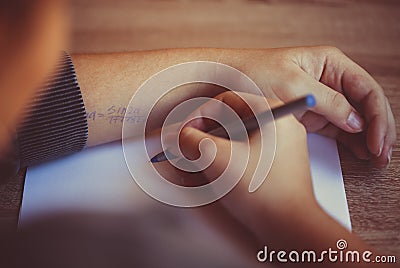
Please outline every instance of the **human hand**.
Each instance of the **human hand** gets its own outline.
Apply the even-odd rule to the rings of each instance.
[[[330,47],[300,47],[296,48],[269,49],[265,50],[243,50],[244,55],[248,60],[243,67],[243,71],[251,76],[262,89],[267,97],[276,97],[285,102],[289,101],[297,97],[311,93],[317,98],[317,104],[312,110],[296,116],[304,125],[308,131],[322,134],[336,139],[351,149],[358,158],[369,159],[377,167],[382,168],[389,164],[393,145],[395,144],[396,136],[395,121],[388,101],[378,83],[362,68],[346,56],[338,49]]]
[[[197,109],[190,117],[203,116],[191,121],[182,130],[179,137],[180,145],[183,154],[189,159],[194,160],[200,157],[199,145],[202,140],[209,139],[216,145],[217,152],[214,159],[209,167],[202,171],[208,181],[214,180],[225,170],[230,162],[234,163],[234,169],[246,160],[246,150],[249,150],[248,164],[240,181],[233,190],[220,200],[225,208],[261,239],[283,234],[279,232],[271,236],[271,226],[280,226],[280,223],[290,224],[293,218],[302,217],[315,210],[320,210],[315,200],[312,187],[305,129],[292,115],[275,121],[276,129],[276,149],[274,159],[270,170],[264,183],[253,194],[248,192],[249,184],[258,165],[268,165],[268,163],[259,163],[261,150],[274,150],[273,140],[269,126],[265,125],[267,137],[261,137],[260,131],[255,131],[249,134],[249,148],[244,141],[234,141],[210,135],[202,131],[209,129],[215,123],[204,118],[209,117],[216,118],[220,117],[219,110],[214,104],[206,103]],[[245,97],[246,101],[257,111],[265,107],[266,99],[262,97],[243,93],[226,92],[219,95],[214,98],[228,105],[242,118],[250,115],[251,110],[241,98]],[[202,150],[205,158],[213,158],[211,143],[204,143]],[[243,170],[232,170],[229,176],[241,176]],[[231,150],[235,146],[242,152],[235,157]],[[272,107],[277,106],[281,102],[269,100]],[[261,144],[264,139],[264,146]],[[268,229],[268,234],[264,233]],[[266,141],[270,144],[265,145]]]
[[[248,193],[248,186],[258,165],[265,165],[265,162],[260,162],[260,151],[271,149],[267,146],[262,147],[262,140],[266,141],[271,140],[267,130],[267,137],[260,137],[260,130],[249,133],[249,148],[244,141],[234,141],[210,135],[200,130],[206,130],[214,123],[203,118],[210,116],[218,119],[218,109],[207,103],[198,108],[194,113],[194,117],[201,115],[203,117],[190,121],[182,130],[179,137],[180,149],[187,158],[194,160],[200,157],[212,157],[213,146],[209,143],[204,143],[200,153],[200,143],[206,139],[213,141],[217,152],[210,165],[202,173],[208,181],[212,181],[224,171],[230,162],[240,166],[241,156],[246,155],[245,150],[250,150],[250,157],[245,171],[240,181],[231,192],[218,201],[198,209],[206,216],[214,218],[222,214],[221,205],[252,234],[253,242],[246,241],[246,250],[254,257],[260,245],[267,245],[273,248],[306,250],[312,249],[318,252],[333,246],[340,239],[346,239],[352,249],[363,250],[370,249],[362,240],[351,234],[324,212],[317,203],[313,193],[308,156],[306,133],[304,127],[292,116],[285,117],[275,121],[276,129],[276,147],[275,156],[270,170],[264,183],[253,193]],[[263,107],[262,103],[266,101],[265,98],[244,93],[237,94],[232,92],[227,92],[214,97],[232,107],[241,118],[249,115],[250,111],[248,106],[241,100],[243,96],[252,107]],[[235,223],[225,214],[212,223],[219,226],[222,232],[242,243],[247,237],[240,231],[231,227]],[[237,158],[233,157],[232,146],[244,151]],[[277,106],[281,102],[269,100],[271,107]],[[337,264],[326,262],[327,267],[336,267]],[[238,169],[230,175],[241,174]],[[265,125],[260,128],[268,127]]]

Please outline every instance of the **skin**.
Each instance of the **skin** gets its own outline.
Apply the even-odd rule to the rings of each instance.
[[[260,131],[255,131],[249,134],[250,147],[238,145],[243,155],[250,149],[250,159],[243,177],[233,190],[220,200],[199,210],[208,218],[217,217],[212,224],[220,227],[220,231],[237,238],[235,241],[242,245],[246,241],[244,249],[248,251],[249,258],[254,260],[254,254],[265,245],[276,250],[285,249],[289,251],[295,249],[300,251],[310,249],[320,252],[329,248],[336,249],[336,240],[345,239],[349,245],[348,250],[357,250],[361,252],[368,250],[377,253],[356,236],[345,229],[324,212],[317,202],[313,193],[309,164],[305,128],[292,116],[287,116],[276,121],[277,141],[275,159],[265,181],[258,190],[252,193],[248,193],[248,186],[257,165],[261,146]],[[210,122],[203,119],[197,119],[188,123],[179,136],[181,149],[186,157],[193,160],[200,157],[199,145],[202,140],[208,139],[213,141],[217,149],[217,154],[211,165],[201,173],[209,182],[219,175],[226,168],[231,154],[232,143],[243,143],[210,135],[200,130],[207,128]],[[249,114],[248,108],[239,95],[231,92],[226,92],[215,97],[228,105],[243,117]],[[330,262],[326,259],[323,267],[374,267],[374,264],[334,263]],[[211,105],[204,104],[195,113],[209,113],[218,118],[218,109],[212,109]],[[250,105],[254,106],[265,101],[262,97],[255,96],[250,99]],[[253,241],[247,241],[240,238],[243,233],[253,233]],[[203,148],[206,157],[208,152],[213,149],[210,143],[206,143]],[[271,107],[277,106],[281,102],[274,100],[269,100]],[[241,159],[232,158],[233,163],[238,163]],[[231,225],[236,226],[235,230],[225,228]],[[188,173],[186,177],[194,176]],[[239,229],[245,228],[246,232]]]
[[[195,60],[222,62],[238,69],[253,79],[267,97],[287,102],[297,97],[312,93],[316,97],[317,105],[311,110],[296,116],[309,132],[314,132],[337,139],[346,146],[360,159],[369,159],[374,166],[381,168],[389,164],[393,146],[396,140],[395,123],[391,109],[382,89],[368,73],[337,49],[332,47],[301,47],[297,48],[263,49],[222,49],[204,48],[172,49],[109,54],[72,55],[87,111],[106,111],[110,105],[126,107],[135,90],[150,76],[172,65]],[[214,96],[222,92],[212,86],[202,86],[195,89],[186,87],[174,91],[162,100],[150,123],[153,128],[160,126],[160,122],[172,108],[184,100],[197,96]],[[105,120],[89,121],[89,146],[120,139],[122,124],[106,125]],[[143,99],[143,109],[149,108],[152,104]]]
[[[47,0],[33,1],[18,0],[14,1],[3,1],[0,5],[0,57],[3,61],[0,70],[0,154],[7,149],[14,130],[17,124],[22,118],[21,114],[25,111],[25,106],[33,97],[37,89],[48,75],[59,56],[59,53],[65,45],[67,41],[68,22],[66,16],[68,9],[63,1],[55,1]]]
[[[390,107],[382,89],[368,73],[334,47],[301,47],[276,49],[220,49],[206,48],[174,49],[110,54],[72,55],[87,111],[106,111],[110,105],[125,107],[134,91],[151,75],[171,65],[194,60],[207,60],[225,63],[242,71],[253,79],[268,97],[287,102],[300,95],[312,93],[316,96],[318,105],[311,111],[296,115],[308,130],[336,138],[347,146],[360,158],[369,158],[374,165],[382,167],[387,165],[391,149],[396,139],[395,125]],[[244,179],[225,199],[208,207],[204,214],[211,213],[222,215],[208,218],[216,226],[232,228],[229,238],[238,240],[233,231],[241,229],[262,239],[249,239],[248,243],[257,247],[271,241],[271,245],[286,247],[285,241],[293,240],[295,248],[307,247],[324,248],[340,237],[347,239],[352,247],[362,249],[367,248],[363,242],[340,227],[318,207],[312,193],[309,173],[304,128],[293,118],[277,122],[278,136],[277,156],[266,183],[255,194],[247,195],[248,178],[254,167],[253,159],[246,172]],[[0,68],[0,154],[7,149],[12,131],[18,124],[27,105],[44,79],[49,75],[61,49],[65,47],[67,31],[66,7],[64,1],[17,1],[27,5],[24,15],[17,12],[15,17],[1,16],[0,31],[1,57],[3,64]],[[153,116],[160,119],[178,103],[194,96],[214,96],[221,93],[221,89],[206,86],[193,91],[183,88],[175,91],[161,102]],[[121,138],[121,124],[110,125],[101,119],[89,121],[89,147]],[[199,176],[209,181],[225,167],[228,144],[227,140],[210,137],[218,146],[217,160],[212,167]],[[205,134],[193,128],[184,128],[182,144],[185,153],[197,152],[198,144]],[[360,119],[359,128],[351,128],[348,122],[349,114],[356,111],[354,117]],[[243,203],[256,210],[238,211],[231,208]],[[242,107],[236,100],[226,96],[221,98],[234,107]],[[251,139],[251,147],[256,151],[259,140],[255,132]],[[1,10],[6,15],[14,7],[7,2]],[[160,121],[152,120],[151,128],[155,129],[160,126]],[[227,218],[232,219],[234,227],[225,227]],[[295,153],[288,154],[288,147],[296,146]],[[283,167],[288,163],[296,163],[291,170]],[[152,105],[144,100],[143,109]]]

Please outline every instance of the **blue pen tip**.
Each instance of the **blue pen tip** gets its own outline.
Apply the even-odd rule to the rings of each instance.
[[[314,107],[316,105],[316,101],[315,97],[311,94],[310,94],[306,96],[306,105],[309,107]]]

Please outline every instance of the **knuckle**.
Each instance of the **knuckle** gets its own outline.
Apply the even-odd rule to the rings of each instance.
[[[372,103],[380,103],[378,102],[384,100],[383,96],[379,94],[377,94],[379,93],[375,91],[371,91],[369,95],[369,97]]]
[[[194,130],[192,127],[184,127],[179,134],[179,138],[180,142],[182,142],[191,138],[192,135]]]
[[[338,108],[343,105],[343,104],[347,102],[347,100],[344,95],[339,92],[335,91],[328,93],[327,96],[326,102],[327,104],[331,104],[334,108]]]
[[[365,80],[363,76],[357,73],[353,73],[348,75],[348,80],[352,87],[357,88],[363,88],[364,86],[363,80]]]
[[[288,101],[293,99],[297,97],[302,93],[299,89],[299,85],[303,85],[304,83],[304,75],[296,70],[297,71],[294,71],[288,72],[285,81],[283,81],[282,85],[283,91],[282,89],[279,93],[279,97],[284,101]]]
[[[300,86],[303,82],[304,84],[304,75],[301,73],[297,71],[292,71],[289,75],[287,82],[290,87],[292,87],[297,88],[300,83]]]
[[[387,98],[382,92],[375,90],[371,90],[367,95],[365,98],[367,101],[367,103],[373,104],[385,109],[386,112],[387,110],[387,103],[389,103]]]
[[[334,46],[323,46],[321,47],[324,52],[328,54],[343,54],[343,52],[338,48]]]

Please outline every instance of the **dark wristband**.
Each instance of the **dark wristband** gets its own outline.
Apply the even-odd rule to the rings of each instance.
[[[27,108],[25,118],[17,130],[20,165],[23,167],[38,164],[47,161],[79,151],[85,147],[88,133],[88,129],[85,109],[80,89],[77,81],[73,64],[70,57],[67,53],[63,53],[61,60],[59,61],[51,78],[47,80],[42,89],[37,92],[34,98]]]

